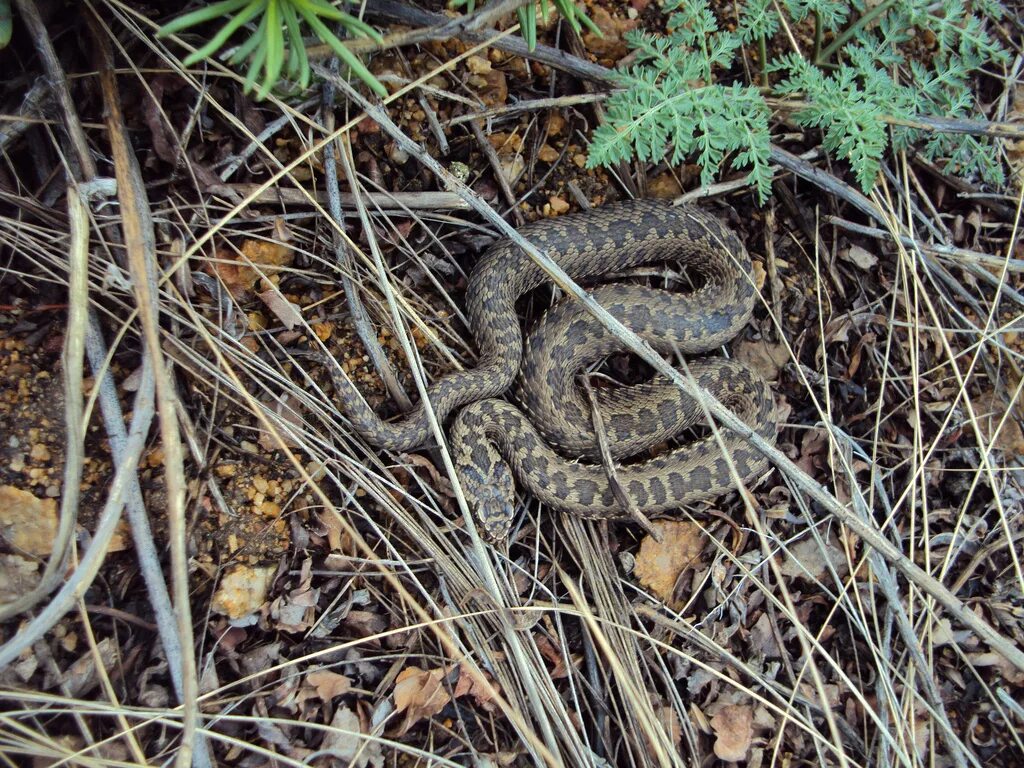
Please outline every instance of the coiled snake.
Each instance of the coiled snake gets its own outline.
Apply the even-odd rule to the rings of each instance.
[[[587,313],[566,299],[547,312],[524,342],[515,306],[518,298],[546,281],[542,269],[511,243],[503,241],[490,247],[472,272],[467,289],[467,312],[479,353],[477,368],[446,374],[430,387],[427,395],[441,424],[461,405],[449,435],[461,485],[486,537],[498,541],[507,535],[514,511],[514,478],[552,508],[591,518],[619,518],[627,515],[614,495],[605,468],[599,463],[589,406],[575,386],[574,376],[586,364],[621,350],[621,344]],[[651,261],[681,261],[700,276],[704,284],[685,295],[616,283],[596,289],[595,296],[616,317],[662,352],[705,353],[731,339],[748,321],[754,301],[750,259],[741,241],[714,217],[693,208],[672,208],[654,201],[634,201],[529,224],[520,233],[551,256],[577,282]],[[723,444],[740,479],[751,480],[767,467],[765,459],[737,435],[723,430],[652,458],[617,468],[619,486],[639,510],[655,514],[733,490],[733,477],[722,450]],[[600,390],[599,401],[614,458],[623,459],[663,442],[702,418],[702,408],[672,385],[657,381],[618,390]],[[773,441],[776,433],[774,398],[765,380],[745,366],[719,357],[693,360],[687,367],[698,382],[765,438]],[[338,396],[355,429],[377,447],[407,451],[428,443],[431,434],[423,404],[400,421],[385,424],[371,409],[346,377],[334,376]],[[518,398],[532,418],[507,401],[493,399],[509,390],[518,377]],[[557,445],[570,459],[548,447]]]

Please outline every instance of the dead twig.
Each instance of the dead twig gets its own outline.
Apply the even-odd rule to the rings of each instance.
[[[339,266],[342,284],[355,330],[376,371],[381,377],[389,393],[403,411],[411,410],[412,403],[383,351],[360,296],[353,282],[354,266],[344,230],[341,209],[336,155],[340,154],[344,173],[349,182],[363,228],[372,248],[376,248],[375,233],[361,198],[361,194],[349,157],[347,143],[340,138],[324,147],[324,166],[330,213],[333,221],[332,236],[336,260]],[[328,132],[334,132],[334,88],[329,82],[324,84],[323,95],[325,126]],[[331,65],[332,70],[338,66],[336,58]]]
[[[591,417],[601,457],[601,461],[613,493],[620,506],[630,520],[636,523],[657,542],[661,543],[662,539],[661,535],[646,516],[636,507],[623,488],[617,474],[615,462],[611,454],[603,417],[596,395],[588,376],[580,377],[591,406]]]

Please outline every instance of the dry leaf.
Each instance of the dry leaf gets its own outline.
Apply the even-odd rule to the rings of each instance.
[[[259,297],[288,331],[302,325],[303,320],[300,308],[295,304],[291,302],[274,286],[267,290],[259,293]]]
[[[753,735],[753,714],[750,705],[734,705],[726,705],[711,718],[710,724],[716,735],[714,750],[716,756],[725,761],[736,762],[745,760],[751,746]]]
[[[368,765],[379,766],[383,765],[384,759],[379,741],[364,738],[365,731],[357,714],[348,708],[341,708],[335,712],[328,730],[321,744],[320,750],[330,754],[333,759],[331,764],[348,768],[364,768]]]
[[[5,554],[0,556],[0,601],[5,602],[12,601],[34,588],[39,583],[39,565],[37,561],[27,559],[16,555]]]
[[[423,670],[417,667],[407,667],[397,676],[394,692],[395,713],[406,713],[394,736],[402,736],[414,725],[422,719],[427,719],[441,712],[451,699],[445,681],[446,673],[444,669]]]
[[[835,537],[830,537],[824,541],[824,551],[818,540],[812,537],[806,537],[789,548],[789,557],[785,558],[780,566],[781,573],[791,579],[797,578],[812,581],[830,581],[830,570],[834,570],[841,579],[847,572],[847,559],[845,553],[836,543]]]
[[[270,277],[279,272],[281,268],[290,266],[294,260],[294,251],[289,247],[280,243],[263,240],[244,240],[240,248],[240,254],[226,248],[217,249],[215,260],[208,265],[208,270],[217,275],[234,297],[240,298],[250,291],[262,275]]]
[[[868,271],[875,267],[878,262],[878,258],[873,254],[861,247],[856,245],[852,245],[847,249],[840,250],[839,257],[863,270]]]
[[[347,676],[328,670],[316,670],[306,675],[306,682],[315,688],[318,696],[325,702],[329,701],[338,696],[348,693],[352,686],[351,680]]]
[[[639,22],[635,20],[615,18],[603,7],[595,5],[591,12],[591,19],[602,32],[603,37],[588,31],[583,37],[584,44],[589,51],[604,59],[614,62],[626,55],[628,48],[623,38],[624,33],[635,28]]]
[[[96,666],[96,659],[92,649],[87,649],[66,671],[61,682],[67,687],[67,695],[74,697],[80,697],[92,690],[99,682],[100,678]],[[112,638],[105,638],[98,643],[96,647],[105,675],[110,676],[116,667],[119,655],[117,645]]]
[[[653,524],[663,542],[658,543],[649,535],[644,537],[637,555],[634,573],[638,581],[673,609],[681,607],[680,602],[673,599],[676,584],[682,572],[697,562],[705,546],[705,535],[697,524],[683,521],[658,521]]]
[[[534,633],[534,642],[540,654],[552,664],[548,674],[553,679],[565,679],[568,675],[568,670],[565,657],[558,647],[545,635],[538,633]]]
[[[1024,454],[1024,434],[1016,417],[1018,412],[1016,407],[1007,414],[1007,405],[1004,398],[993,392],[988,392],[971,399],[981,433],[986,442],[986,447],[1002,451],[1011,456]]]
[[[489,712],[496,711],[496,706],[493,701],[491,690],[475,679],[470,673],[468,665],[462,664],[459,668],[459,677],[455,685],[454,698],[459,698],[467,694],[471,696],[481,708]],[[498,690],[500,686],[484,672],[493,690]]]
[[[296,431],[300,431],[303,425],[302,414],[303,410],[302,401],[290,394],[285,394],[281,399],[276,398],[264,405],[274,412],[286,424],[296,427]],[[275,451],[281,448],[278,440],[268,432],[260,430],[258,443],[261,448],[267,451]],[[277,432],[286,447],[291,448],[299,447],[290,430],[278,428]]]
[[[767,381],[774,381],[782,367],[790,360],[789,348],[783,343],[772,344],[765,340],[756,341],[742,340],[733,346],[733,352],[736,360],[745,363],[762,375]]]

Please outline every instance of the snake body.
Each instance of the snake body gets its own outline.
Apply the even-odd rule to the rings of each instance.
[[[469,277],[466,312],[480,354],[477,368],[447,374],[428,388],[428,399],[442,424],[462,405],[450,433],[457,475],[486,536],[495,540],[506,535],[513,514],[515,478],[549,506],[587,517],[623,516],[602,465],[578,462],[597,454],[588,405],[576,390],[572,379],[582,365],[621,349],[612,335],[569,301],[550,309],[524,344],[516,309],[517,299],[546,281],[545,272],[508,240],[491,245]],[[750,317],[754,299],[750,261],[742,242],[713,216],[692,208],[672,208],[655,201],[635,201],[528,224],[519,233],[553,258],[576,282],[654,261],[680,261],[699,274],[704,284],[684,296],[621,286],[604,286],[596,292],[598,299],[634,331],[665,351],[700,353],[719,346],[734,336]],[[658,512],[726,492],[735,485],[718,441],[714,435],[644,462],[619,468],[620,487],[641,511]],[[622,458],[671,437],[703,414],[699,407],[672,387],[657,381],[599,399],[615,457]],[[766,438],[775,439],[774,402],[769,386],[751,370],[729,360],[709,359],[693,362],[691,372],[701,384]],[[431,433],[423,405],[396,423],[385,423],[371,410],[348,379],[334,378],[341,405],[360,434],[377,447],[408,451],[429,442]],[[735,435],[721,433],[739,478],[748,480],[763,471],[766,462]],[[519,400],[534,414],[531,420],[509,402],[493,399],[509,390],[519,375]],[[565,459],[548,445],[557,446],[573,458]]]

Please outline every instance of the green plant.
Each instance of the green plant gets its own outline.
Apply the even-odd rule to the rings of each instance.
[[[321,41],[330,46],[351,71],[380,96],[387,96],[387,91],[365,66],[328,27],[325,21],[338,23],[351,34],[381,41],[379,33],[363,21],[322,0],[222,0],[179,17],[161,28],[159,35],[163,37],[224,17],[229,19],[208,43],[189,55],[184,62],[185,66],[191,66],[216,54],[238,30],[252,23],[257,24],[254,33],[237,48],[228,61],[233,67],[249,60],[244,86],[246,92],[252,90],[262,69],[262,79],[257,98],[265,98],[284,74],[296,81],[304,88],[309,84],[311,73],[302,34],[304,24],[308,26]]]
[[[0,51],[10,43],[13,31],[13,16],[9,0],[0,0]]]
[[[1008,53],[986,33],[984,17],[997,18],[1005,11],[993,0],[975,3],[976,16],[962,0],[886,0],[870,8],[863,0],[848,3],[835,0],[746,0],[734,30],[722,30],[705,0],[669,0],[668,34],[631,33],[627,39],[637,55],[637,64],[616,75],[622,88],[607,101],[607,121],[595,131],[589,157],[590,167],[636,158],[654,163],[669,153],[673,164],[695,155],[705,184],[717,176],[727,160],[733,168],[749,169],[749,178],[762,202],[770,193],[768,98],[784,98],[792,120],[801,127],[823,131],[823,147],[835,157],[848,161],[861,188],[867,191],[874,185],[883,155],[888,148],[905,149],[918,144],[926,158],[944,162],[949,170],[993,183],[1003,182],[1003,168],[995,145],[988,137],[931,133],[897,124],[932,116],[968,118],[977,113],[970,75],[990,63],[1005,64]],[[745,47],[757,46],[757,61],[766,62],[767,42],[786,24],[789,30],[809,17],[813,20],[813,51],[781,55],[760,70],[760,87],[739,80],[725,85]],[[833,41],[823,49],[823,41],[831,33]]]
[[[582,34],[584,26],[590,31],[599,36],[603,37],[603,33],[585,13],[574,4],[573,0],[552,0],[554,7],[577,34]],[[520,24],[520,32],[530,51],[534,50],[536,46],[537,14],[537,3],[531,0],[517,9],[517,14]],[[468,13],[472,13],[476,6],[476,0],[451,0],[449,5],[452,9],[465,8]],[[541,18],[547,17],[550,11],[548,0],[540,0],[540,8]]]

